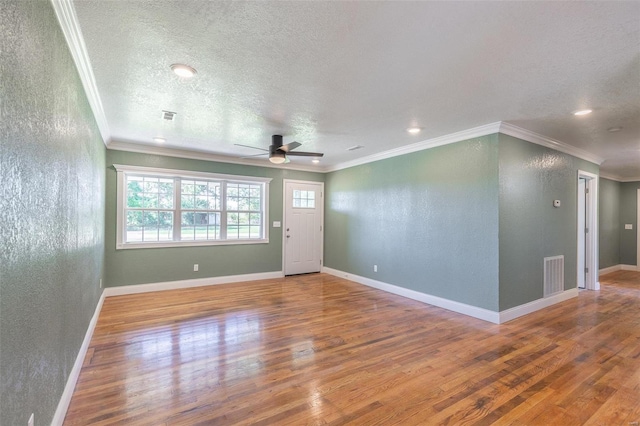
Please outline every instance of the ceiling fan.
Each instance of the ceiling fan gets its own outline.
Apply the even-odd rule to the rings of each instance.
[[[234,145],[262,150],[266,152],[262,154],[257,154],[249,157],[254,157],[264,155],[269,155],[269,161],[275,164],[289,163],[287,156],[298,156],[319,157],[323,157],[323,153],[292,151],[302,145],[300,142],[293,142],[283,145],[283,135],[272,135],[272,143],[269,147],[269,149],[259,148],[257,147],[239,144]],[[242,158],[248,158],[247,156]]]

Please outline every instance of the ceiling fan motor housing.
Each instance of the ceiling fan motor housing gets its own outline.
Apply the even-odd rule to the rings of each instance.
[[[283,136],[281,135],[272,135],[272,147],[275,147],[277,150],[277,148],[282,146],[283,144]]]

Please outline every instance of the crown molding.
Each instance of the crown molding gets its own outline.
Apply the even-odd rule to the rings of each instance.
[[[519,127],[505,122],[500,122],[499,133],[511,136],[536,144],[550,148],[596,164],[601,165],[605,159],[589,152],[562,142],[539,134]]]
[[[454,143],[496,133],[500,133],[515,137],[526,141],[553,149],[599,165],[604,162],[604,158],[600,157],[589,152],[572,146],[559,141],[536,133],[505,122],[496,122],[485,125],[423,141],[364,157],[325,168],[325,172],[331,172],[414,152]]]
[[[612,175],[605,173],[600,172],[599,175],[600,178],[604,178],[610,180],[621,182],[623,181],[621,177],[620,176]]]
[[[616,175],[612,175],[607,173],[600,173],[599,176],[606,179],[616,181],[621,183],[636,182],[640,182],[640,176],[635,177],[625,178]]]
[[[412,144],[396,148],[357,159],[346,162],[340,163],[334,166],[330,166],[325,169],[326,172],[331,172],[369,163],[402,155],[436,147],[454,143],[482,136],[498,133],[501,122],[499,122],[489,124],[422,141]]]
[[[221,155],[212,154],[204,151],[186,150],[163,147],[154,146],[143,144],[120,141],[112,141],[106,146],[110,150],[115,150],[155,155],[207,161],[226,163],[267,168],[283,169],[308,172],[323,173],[324,169],[311,166],[297,165],[292,163],[279,165],[272,164],[269,161],[251,160]]]
[[[110,132],[99,93],[97,87],[86,47],[73,5],[72,0],[51,0],[52,5],[67,43],[75,64],[86,95],[104,143],[107,145],[110,139]]]

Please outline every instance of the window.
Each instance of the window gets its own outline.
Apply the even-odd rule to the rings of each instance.
[[[268,187],[271,179],[131,166],[114,165],[118,176],[118,186],[117,249],[204,245],[268,243]]]
[[[311,208],[311,209],[315,208],[315,191],[293,190],[293,207],[296,208]]]

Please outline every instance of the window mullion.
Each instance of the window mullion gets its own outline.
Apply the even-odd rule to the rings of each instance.
[[[173,223],[173,241],[181,241],[181,178],[174,178],[174,203],[173,210],[174,214]]]
[[[227,240],[227,206],[226,202],[227,186],[227,181],[221,181],[221,198],[220,209],[221,207],[220,214],[220,240]]]

